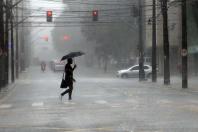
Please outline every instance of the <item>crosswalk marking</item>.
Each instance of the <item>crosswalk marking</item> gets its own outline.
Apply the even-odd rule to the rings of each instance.
[[[121,104],[117,103],[114,103],[112,104],[104,100],[97,100],[93,102],[96,104],[106,105],[104,104],[108,105],[109,103],[110,107],[113,107],[115,108],[118,107],[116,108],[121,107]],[[40,107],[41,108],[45,105],[44,102],[34,102],[30,105],[33,107]],[[10,108],[14,106],[11,104],[0,104],[0,109]],[[74,102],[68,101],[64,101],[66,102],[62,102],[63,104],[68,105],[72,105],[72,106],[77,104]]]
[[[41,107],[45,104],[42,102],[36,102],[31,105],[34,107]]]
[[[116,108],[122,107],[121,106],[121,104],[112,104],[111,107]]]
[[[10,104],[2,104],[1,106],[0,104],[0,109],[12,108],[11,107],[13,106]]]
[[[95,102],[95,103],[100,104],[107,104],[107,101],[103,100],[98,100],[96,101]]]
[[[74,105],[76,103],[72,102],[67,102],[69,101],[65,102],[62,103],[66,104],[70,104]]]

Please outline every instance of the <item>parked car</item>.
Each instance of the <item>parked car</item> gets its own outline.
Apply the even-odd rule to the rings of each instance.
[[[54,61],[51,61],[51,67],[54,72],[59,71],[64,71],[65,63],[65,61],[56,60],[52,60]]]
[[[139,65],[135,65],[127,69],[119,70],[117,73],[117,77],[126,78],[132,77],[136,78],[134,77],[139,77]],[[152,67],[149,65],[144,65],[145,77],[149,78],[150,76],[151,78],[152,72]]]

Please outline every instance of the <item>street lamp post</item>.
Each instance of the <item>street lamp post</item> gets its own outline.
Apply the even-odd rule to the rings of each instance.
[[[143,32],[143,20],[142,16],[143,18],[142,13],[142,0],[137,0],[139,1],[138,5],[139,3],[139,81],[144,81],[145,79],[144,63],[144,47]]]
[[[153,11],[152,16],[153,14],[152,19],[152,82],[156,82],[157,78],[156,65],[156,2],[157,1],[153,0]]]

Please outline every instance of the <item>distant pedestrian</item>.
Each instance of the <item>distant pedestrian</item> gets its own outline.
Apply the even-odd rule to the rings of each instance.
[[[45,61],[42,61],[41,64],[41,70],[44,72],[46,68],[46,64]]]
[[[63,92],[62,92],[60,96],[61,96],[61,100],[63,96],[68,93],[69,94],[69,98],[67,99],[71,100],[72,98],[73,84],[74,81],[75,83],[75,79],[73,77],[73,72],[77,66],[76,63],[73,68],[72,66],[70,65],[74,63],[73,62],[72,58],[68,58],[67,60],[67,64],[65,66],[65,80],[67,83],[68,89]]]

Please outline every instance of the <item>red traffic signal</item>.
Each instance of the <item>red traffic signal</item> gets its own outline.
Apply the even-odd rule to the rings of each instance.
[[[47,11],[47,16],[52,16],[52,11]]]
[[[46,35],[45,35],[41,37],[43,40],[48,41],[49,39],[50,38]]]
[[[46,16],[47,14],[46,18],[47,16],[47,22],[52,22],[52,15],[53,15],[52,11],[47,11]]]
[[[70,36],[66,35],[65,34],[63,38],[65,40],[63,41],[67,41],[70,40]]]
[[[93,21],[98,21],[98,10],[93,10],[92,13]]]
[[[95,10],[91,13],[93,13],[93,16],[98,16],[98,10]]]

